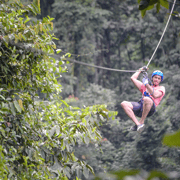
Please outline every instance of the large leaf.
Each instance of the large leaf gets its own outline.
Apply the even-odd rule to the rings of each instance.
[[[158,2],[156,6],[157,13],[159,13],[160,9],[160,3]]]
[[[85,165],[83,168],[83,175],[84,175],[87,180],[89,176],[89,170]]]
[[[113,172],[110,173],[116,176],[117,180],[121,180],[122,179],[126,176],[131,176],[135,175],[139,173],[139,170],[128,170],[130,171],[126,170],[122,171],[124,170],[121,171]]]
[[[9,102],[10,109],[13,115],[15,116],[16,115],[16,111],[13,103],[11,102]]]
[[[18,102],[21,109],[24,110],[23,103],[21,99],[19,99]]]
[[[152,171],[148,177],[147,180],[151,180],[158,177],[163,179],[164,180],[168,180],[169,179],[167,175],[159,171]]]
[[[175,133],[170,135],[166,135],[163,139],[163,144],[164,144],[171,147],[176,146],[180,147],[180,131],[178,131]]]
[[[141,16],[144,17],[146,13],[146,8],[145,10],[141,10]]]
[[[4,101],[6,99],[1,95],[0,94],[0,99],[1,97]]]
[[[64,103],[62,104],[65,104],[68,108],[69,106],[66,101],[62,100],[60,101]]]
[[[20,113],[22,112],[22,110],[18,102],[16,101],[17,100],[13,101],[13,103],[17,111]]]
[[[169,2],[166,0],[160,0],[161,7],[162,6],[166,8],[169,9]]]

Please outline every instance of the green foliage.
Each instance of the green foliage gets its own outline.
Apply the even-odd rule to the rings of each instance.
[[[153,180],[155,178],[161,179],[168,180],[169,178],[166,174],[159,171],[153,171],[147,174],[147,173],[145,174],[144,172],[144,174],[138,170],[120,170],[122,171],[111,172],[111,174],[108,174],[106,175],[106,179],[110,179],[117,180],[121,180],[125,179],[129,177],[130,179],[132,176],[133,180],[134,178],[138,180],[138,179],[143,178],[145,180]],[[101,179],[103,180],[105,177],[101,178],[102,177],[97,177],[93,180],[101,180]]]
[[[179,138],[180,136],[180,132],[179,131],[171,135],[166,135],[163,140],[163,143],[166,145],[171,146],[169,147],[178,146],[179,148],[180,144]]]
[[[93,173],[93,169],[84,161],[79,159],[74,155],[74,151],[76,144],[85,143],[83,144],[96,143],[101,140],[101,136],[98,127],[111,116],[116,112],[109,112],[104,105],[96,105],[84,108],[73,107],[67,104],[67,102],[61,98],[59,94],[62,90],[61,84],[58,83],[56,76],[66,71],[66,67],[62,67],[62,62],[57,61],[48,55],[54,53],[55,44],[53,41],[56,37],[51,32],[53,28],[52,18],[49,17],[38,20],[33,17],[40,13],[40,0],[35,0],[29,5],[25,6],[19,1],[1,1],[0,10],[0,33],[1,31],[0,42],[1,46],[0,51],[0,138],[1,142],[0,147],[1,163],[0,174],[3,179],[69,179],[72,175],[79,176],[79,172],[83,170],[84,176],[88,178],[89,171]],[[38,91],[46,95],[46,102],[39,98]]]
[[[117,178],[115,179],[119,180],[122,179],[126,176],[129,175],[127,176],[132,176],[138,174],[139,172],[139,170],[133,170],[129,171],[125,171],[113,172],[112,174],[116,176]]]
[[[161,172],[156,171],[152,171],[147,179],[148,180],[150,180],[156,177],[158,177],[164,179],[168,179],[168,176]]]
[[[150,10],[154,8],[154,5],[156,5],[157,14],[160,10],[161,6],[167,8],[168,10],[169,6],[169,2],[165,0],[138,0],[139,5],[139,9],[141,12],[142,17],[144,17],[146,13],[147,10]]]

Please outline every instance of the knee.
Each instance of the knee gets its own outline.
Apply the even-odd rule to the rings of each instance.
[[[153,105],[153,100],[152,99],[148,97],[144,97],[143,99],[145,104],[148,104]]]
[[[126,101],[122,101],[124,102],[121,102],[121,107],[126,107],[127,106],[127,102]]]

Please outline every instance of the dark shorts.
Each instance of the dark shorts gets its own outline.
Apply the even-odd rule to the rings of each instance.
[[[138,102],[131,102],[131,103],[133,106],[133,111],[136,116],[141,117],[142,117],[143,107],[143,100],[142,99]],[[153,115],[156,110],[156,107],[153,101],[153,105],[150,111],[149,110],[149,114],[146,116],[148,117]]]

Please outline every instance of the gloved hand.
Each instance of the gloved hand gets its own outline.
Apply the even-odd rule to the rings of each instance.
[[[145,66],[142,67],[138,70],[142,72],[147,72],[148,68]]]
[[[148,82],[148,78],[145,78],[145,76],[142,80],[143,83],[146,87],[146,84],[150,83]]]

